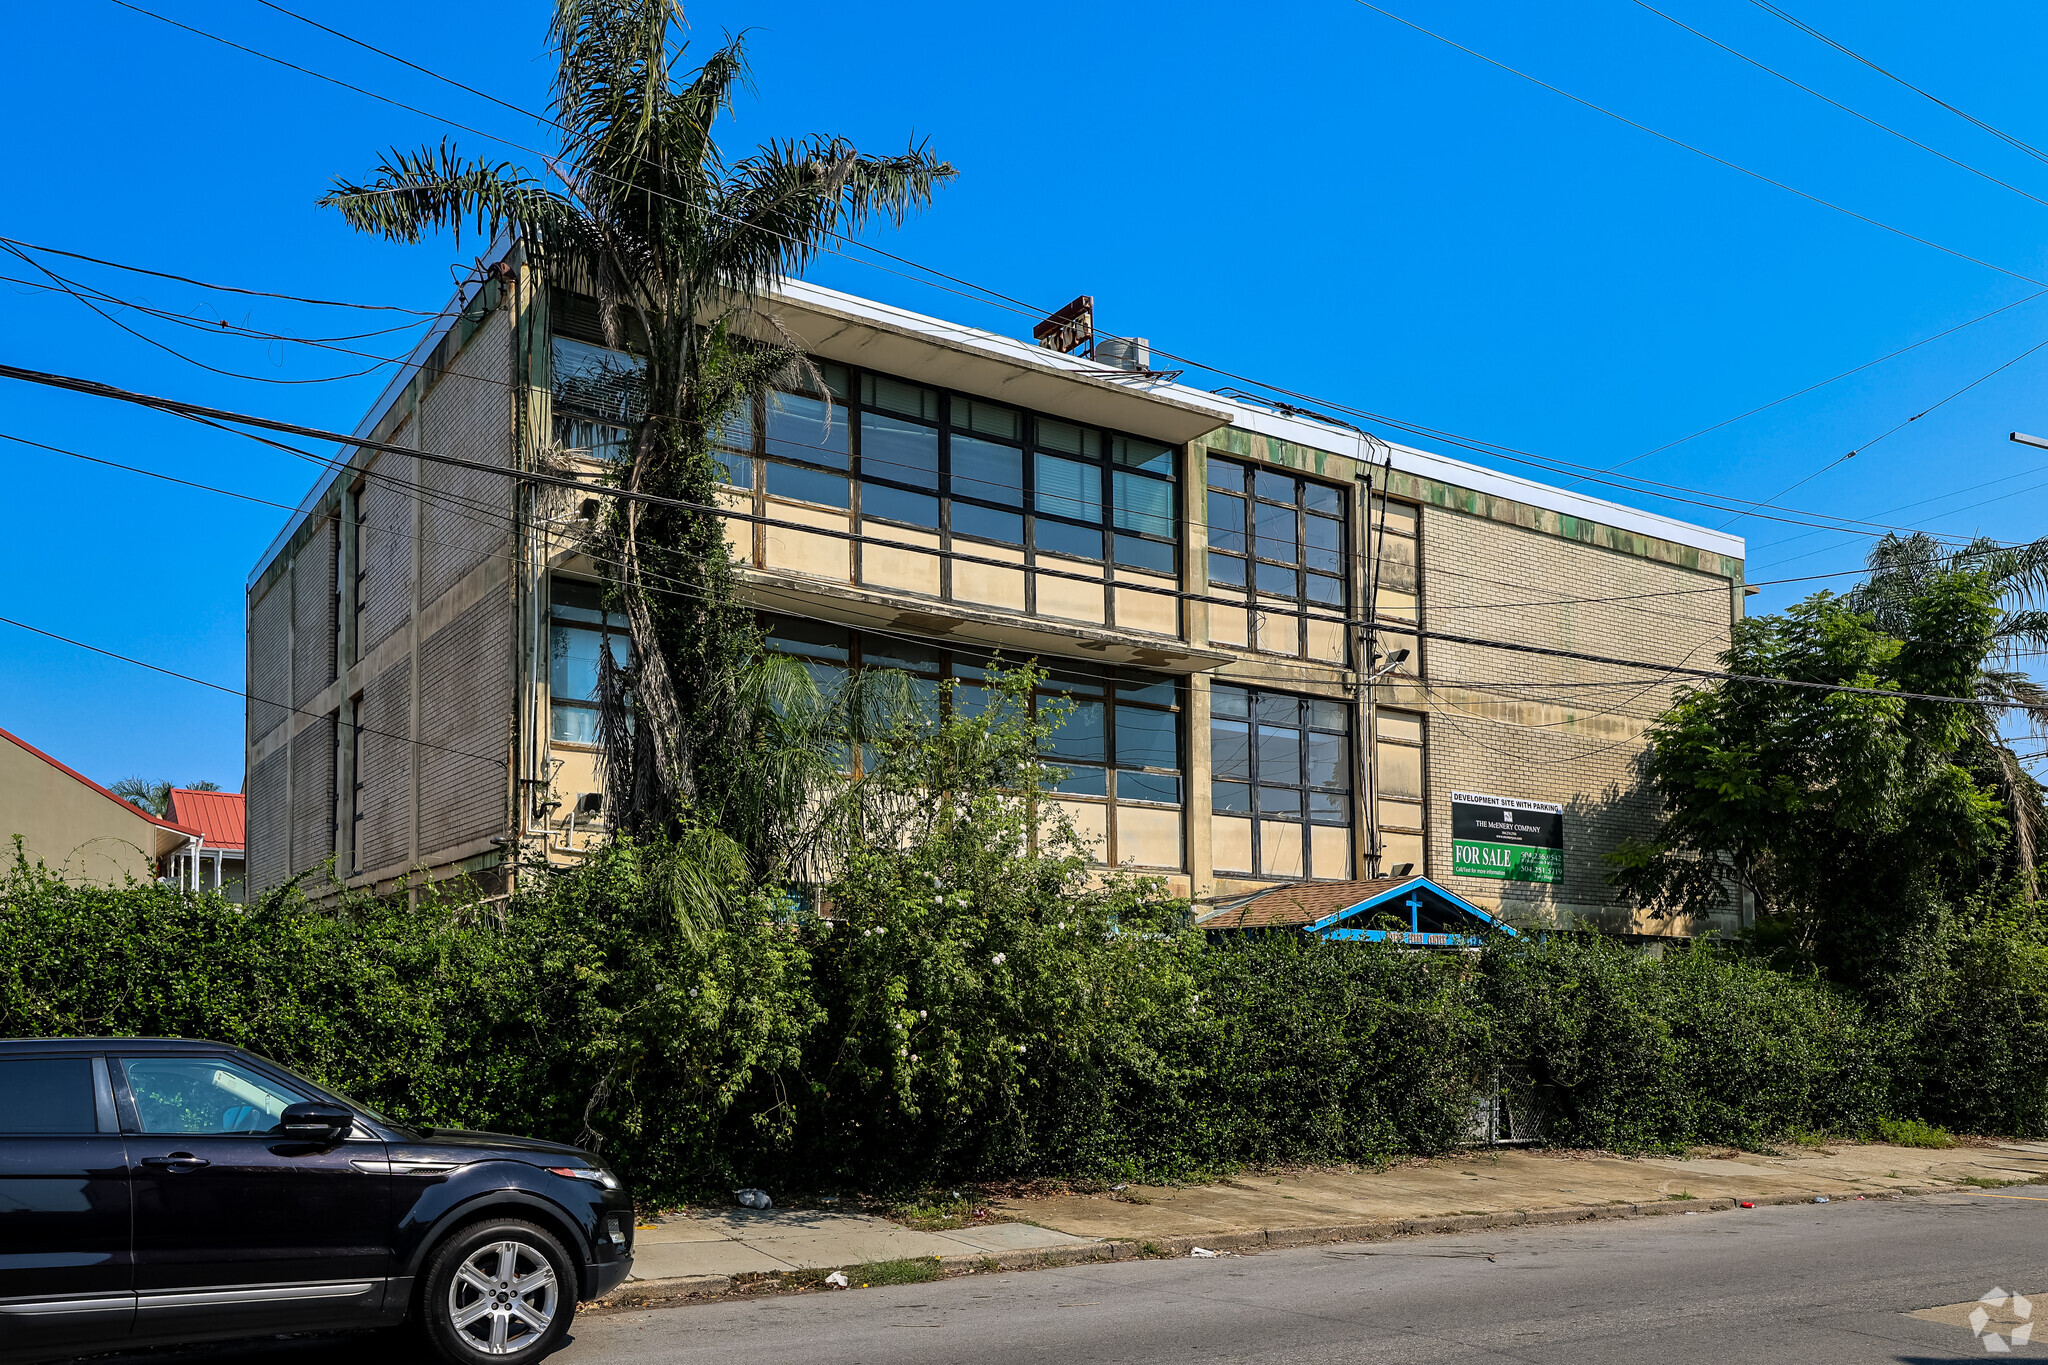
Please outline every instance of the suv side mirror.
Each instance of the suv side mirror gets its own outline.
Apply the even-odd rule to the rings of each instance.
[[[354,1112],[345,1106],[324,1101],[301,1101],[289,1105],[282,1111],[278,1131],[286,1137],[316,1143],[334,1143],[346,1137],[354,1124]]]

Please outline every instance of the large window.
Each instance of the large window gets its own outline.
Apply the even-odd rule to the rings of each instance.
[[[601,588],[596,584],[557,576],[551,580],[550,664],[551,694],[551,739],[556,742],[593,746],[599,743],[598,690],[603,650],[608,647],[617,666],[630,666],[630,638],[627,618],[621,613],[604,611]]]
[[[721,437],[721,458],[738,488],[760,488],[766,498],[804,507],[762,510],[774,519],[824,526],[818,510],[844,511],[863,536],[895,543],[883,547],[767,528],[766,564],[942,597],[1103,622],[1159,633],[1176,633],[1178,616],[1172,596],[1086,589],[1072,578],[1029,572],[1032,567],[1103,581],[1155,574],[1162,587],[1175,587],[1179,522],[1177,448],[834,364],[817,364],[807,382],[771,393],[755,412],[734,417]],[[982,561],[963,564],[943,551]]]
[[[643,388],[645,361],[620,351],[557,335],[552,340],[554,437],[558,445],[579,455],[608,461],[625,455],[629,424],[644,411]]]
[[[1208,580],[1226,598],[1246,601],[1251,608],[1248,621],[1238,616],[1246,636],[1237,642],[1265,652],[1342,661],[1343,636],[1340,619],[1348,603],[1347,495],[1344,489],[1277,469],[1211,456],[1207,461]]]
[[[1104,862],[1176,869],[1183,865],[1179,810],[1182,802],[1181,688],[1173,678],[1108,667],[1063,670],[1053,666],[1034,694],[1033,707],[1059,702],[1068,708],[1064,723],[1047,736],[1044,754],[1065,773],[1053,788],[1057,798],[1067,803],[1083,836],[1099,842],[1096,854]],[[914,691],[936,704],[951,679],[953,706],[975,708],[984,705],[990,656],[978,650],[950,650],[813,621],[779,617],[769,624],[770,647],[802,659],[822,688],[835,688],[848,668],[887,668],[907,675]]]
[[[1219,872],[1290,878],[1345,879],[1353,875],[1349,833],[1352,820],[1351,706],[1347,702],[1217,684],[1211,691],[1211,758],[1214,865]]]
[[[1393,875],[1396,868],[1408,863],[1414,873],[1425,873],[1425,718],[1421,714],[1380,709],[1375,716],[1374,775],[1383,875]]]

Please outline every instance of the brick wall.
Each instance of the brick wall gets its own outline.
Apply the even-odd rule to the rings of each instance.
[[[421,401],[419,448],[503,466],[511,462],[512,400],[508,390],[510,324],[506,310],[492,313]],[[428,492],[422,509],[421,602],[430,604],[491,555],[511,552],[512,487],[505,477],[422,461],[421,478]]]
[[[365,872],[404,862],[410,853],[412,801],[411,685],[412,663],[406,656],[367,684],[362,694],[360,717],[364,730],[360,743],[357,798],[361,803],[356,863]]]
[[[291,575],[292,625],[292,706],[307,707],[334,678],[334,633],[336,629],[334,609],[336,522],[331,518],[319,526],[295,554]]]
[[[294,874],[311,872],[334,854],[334,794],[336,743],[336,719],[328,714],[298,730],[290,742],[291,792],[290,840],[291,844],[290,871]]]
[[[1638,925],[1606,880],[1602,855],[1625,837],[1649,835],[1659,821],[1656,801],[1639,780],[1644,728],[1683,683],[1654,672],[1430,640],[1423,647],[1423,688],[1400,688],[1404,700],[1427,706],[1428,865],[1430,874],[1466,896],[1533,917],[1657,930],[1674,926]],[[1713,668],[1730,635],[1731,597],[1727,578],[1457,511],[1428,507],[1423,512],[1422,559],[1423,619],[1430,630],[1658,664]],[[1565,805],[1565,880],[1548,886],[1451,877],[1450,794],[1454,789]]]
[[[249,616],[249,655],[247,717],[249,741],[252,745],[275,729],[289,713],[285,704],[290,698],[290,660],[289,639],[291,598],[289,576],[274,579],[251,606]]]
[[[421,770],[420,848],[426,854],[507,832],[509,825],[507,773],[504,764],[511,736],[514,626],[510,602],[502,590],[487,594],[427,638],[420,650],[419,762]]]
[[[289,842],[286,800],[286,750],[279,749],[254,765],[248,776],[246,791],[246,860],[248,893],[251,898],[285,879],[288,874]]]
[[[384,452],[368,466],[373,476],[367,479],[360,499],[361,543],[366,576],[363,583],[362,638],[357,641],[358,658],[365,658],[408,619],[412,606],[412,561],[414,549],[413,493],[407,485],[418,476],[418,462],[411,457]],[[413,425],[408,421],[391,437],[393,445],[408,443]]]

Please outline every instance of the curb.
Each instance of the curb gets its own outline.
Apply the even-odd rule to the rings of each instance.
[[[1725,1197],[1510,1211],[1492,1214],[1456,1215],[1138,1239],[1105,1240],[1086,1245],[993,1254],[964,1254],[938,1258],[942,1274],[1060,1268],[1093,1263],[1186,1257],[1194,1248],[1238,1254],[1324,1244],[1382,1241],[1400,1237],[1734,1210],[1741,1201]],[[581,1311],[607,1313],[684,1306],[742,1289],[765,1295],[807,1292],[807,1286],[780,1284],[780,1272],[739,1275],[702,1275],[631,1283],[604,1299],[584,1305]],[[1755,1195],[1748,1202],[1757,1207],[1810,1204],[1823,1197],[1832,1202],[1856,1202],[1856,1192]],[[1861,1196],[1868,1201],[1957,1191],[1947,1187],[1903,1187]]]

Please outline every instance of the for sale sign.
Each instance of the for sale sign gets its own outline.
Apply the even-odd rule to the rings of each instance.
[[[1563,807],[1556,804],[1472,793],[1452,792],[1452,874],[1522,882],[1553,883],[1561,880],[1563,860]]]

